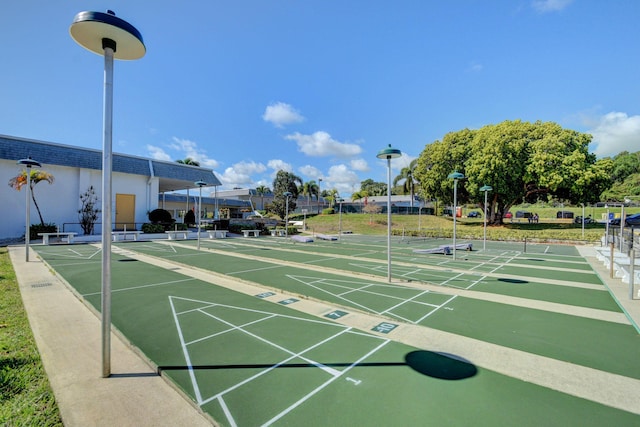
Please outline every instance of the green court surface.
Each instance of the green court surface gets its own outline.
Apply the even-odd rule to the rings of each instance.
[[[499,243],[486,251],[461,252],[466,262],[442,255],[419,255],[411,251],[423,243],[394,240],[393,259],[394,282],[386,284],[386,239],[351,236],[340,241],[297,244],[278,238],[202,240],[199,252],[194,241],[138,242],[114,245],[112,260],[112,320],[115,327],[203,410],[224,426],[281,425],[285,426],[364,425],[639,425],[640,415],[592,399],[582,398],[487,368],[458,355],[410,344],[403,327],[422,328],[421,337],[437,330],[587,368],[609,375],[640,379],[640,341],[634,327],[621,320],[612,321],[610,316],[623,317],[602,283],[584,279],[595,275],[573,247],[528,245],[526,253],[519,252],[522,246]],[[34,246],[34,250],[96,310],[100,310],[100,247],[95,245]],[[379,319],[379,325],[362,329],[341,321],[362,312]],[[552,304],[546,309],[528,307],[527,301]],[[323,309],[300,309],[316,304]],[[585,310],[579,315],[572,312],[575,307]]]

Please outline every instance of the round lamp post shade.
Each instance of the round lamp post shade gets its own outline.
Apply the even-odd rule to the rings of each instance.
[[[387,147],[379,151],[376,157],[380,159],[387,159],[387,279],[390,284],[392,279],[391,262],[391,229],[392,225],[391,216],[391,159],[398,158],[402,156],[401,150],[394,148],[389,144]]]
[[[389,144],[387,148],[383,149],[377,154],[377,158],[382,159],[391,159],[401,157],[401,150],[394,148]]]
[[[107,10],[107,13],[86,11],[77,14],[74,19],[69,29],[71,37],[80,45],[90,51],[102,56],[104,55],[104,44],[109,40],[113,42],[114,58],[122,60],[133,60],[141,58],[145,55],[146,51],[142,36],[138,30],[127,22],[115,16],[113,12]]]

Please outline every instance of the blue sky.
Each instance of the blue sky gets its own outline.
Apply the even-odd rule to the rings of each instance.
[[[284,168],[308,181],[323,178],[322,189],[337,188],[346,198],[367,178],[386,183],[386,164],[376,158],[377,152],[389,144],[403,151],[403,158],[393,161],[393,176],[430,143],[442,138],[446,133],[510,120],[549,121],[595,136],[591,150],[600,157],[640,149],[640,0],[560,0],[285,0],[183,1],[79,0],[51,1],[22,0],[0,2],[0,28],[2,60],[0,68],[0,134],[102,149],[103,59],[77,45],[69,35],[69,26],[77,12],[111,10],[141,31],[148,52],[141,60],[115,62],[113,151],[171,161],[191,157],[214,170],[226,188],[271,185],[276,172]]]

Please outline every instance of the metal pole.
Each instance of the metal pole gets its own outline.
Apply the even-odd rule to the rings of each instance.
[[[339,214],[339,234],[338,238],[339,240],[341,239],[342,231],[342,225],[341,221],[342,211],[342,199],[340,199]]]
[[[26,171],[27,177],[26,201],[26,205],[25,238],[25,247],[26,259],[25,257],[26,262],[29,262],[29,256],[30,234],[30,205],[31,183],[30,172],[31,166],[27,165]]]
[[[614,243],[613,240],[610,244],[610,269],[609,267],[610,273],[610,278],[613,278],[614,276]]]
[[[103,216],[102,237],[102,352],[102,376],[105,378],[110,376],[111,370],[110,334],[111,330],[111,249],[112,227],[112,129],[113,107],[113,69],[115,42],[108,39],[103,39],[104,56],[105,60],[104,73],[103,149],[102,200],[102,212]]]
[[[454,196],[453,217],[453,260],[456,260],[456,228],[457,206],[457,179],[454,179]]]
[[[288,213],[289,205],[289,195],[286,195],[286,203],[285,222],[285,237],[289,238],[288,237],[288,221],[289,211]]]
[[[620,239],[619,237],[620,245],[620,249],[619,247],[620,252],[623,252],[623,242],[624,238],[623,233],[625,221],[624,210],[624,204],[622,204],[621,209],[620,228]]]
[[[391,169],[390,162],[391,158],[389,155],[387,158],[388,179],[387,182],[387,220],[388,224],[387,231],[387,249],[388,257],[387,255],[388,267],[388,282],[391,282],[391,230],[392,226],[391,221]]]
[[[486,251],[486,241],[487,221],[487,191],[485,191],[485,195],[484,212],[484,228],[483,247],[483,251]]]
[[[197,247],[198,252],[200,249],[200,240],[201,224],[202,204],[202,186],[199,186],[199,196],[198,217],[198,228]]]
[[[631,249],[629,254],[630,260],[630,268],[629,289],[629,299],[633,300],[634,298],[634,280],[635,254],[635,250]]]

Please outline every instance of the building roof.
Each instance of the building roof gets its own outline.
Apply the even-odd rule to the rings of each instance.
[[[102,151],[98,150],[2,135],[0,135],[0,159],[16,161],[30,157],[42,164],[44,169],[47,164],[97,170],[102,170]],[[116,153],[112,153],[112,171],[158,178],[159,182],[159,192],[164,192],[194,188],[196,181],[204,181],[210,186],[218,186],[222,184],[211,169],[171,162]]]

